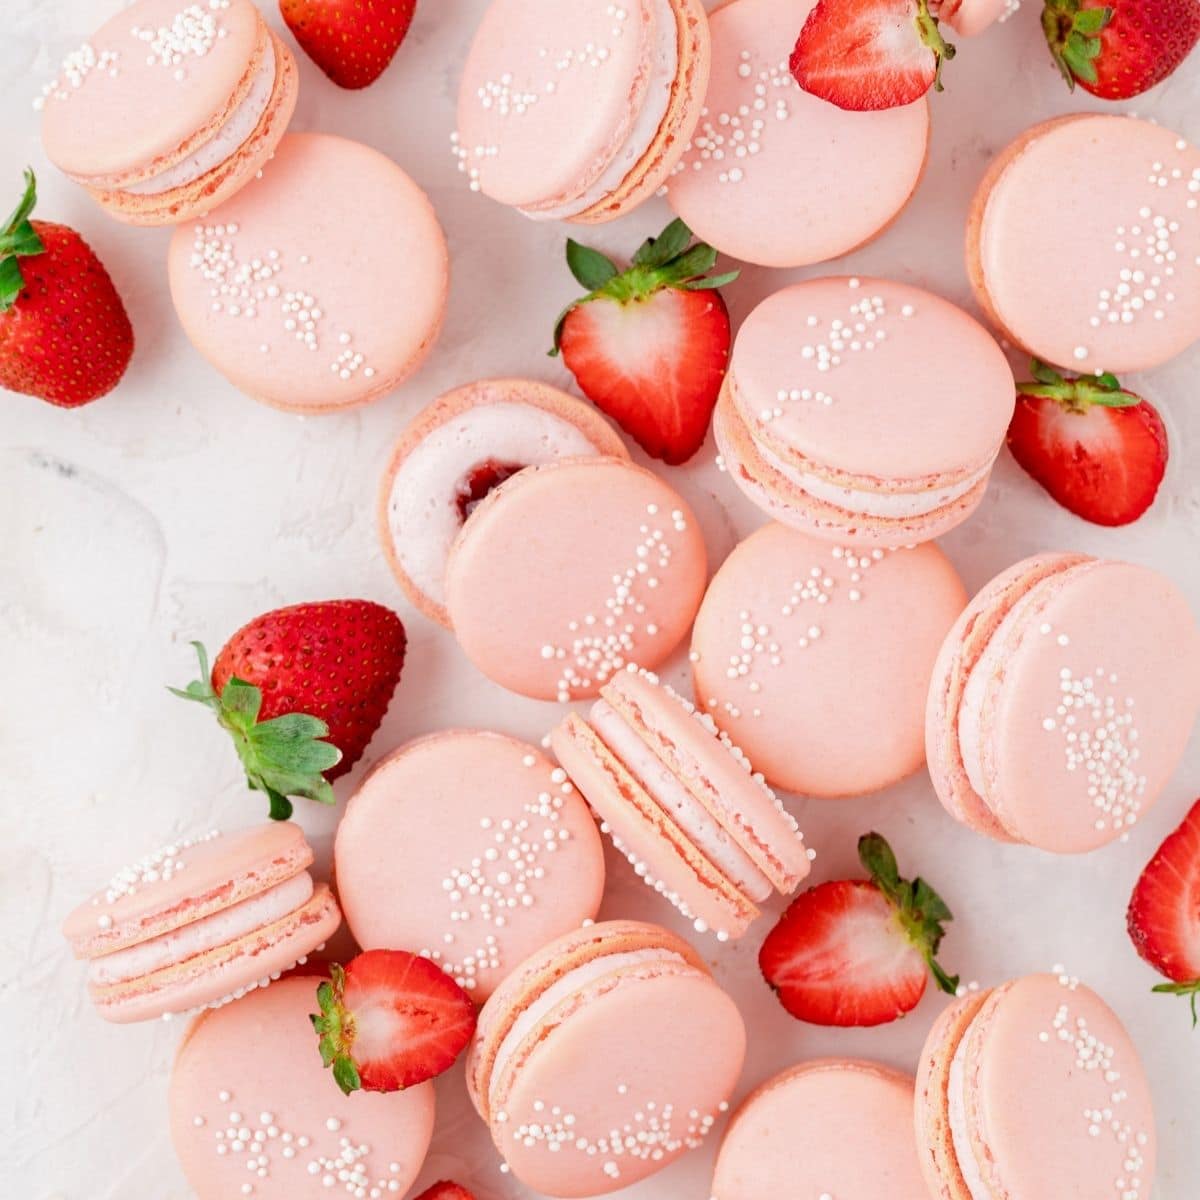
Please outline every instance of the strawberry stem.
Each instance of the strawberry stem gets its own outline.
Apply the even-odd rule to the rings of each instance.
[[[310,1015],[310,1020],[319,1037],[319,1050],[324,1067],[330,1068],[341,1091],[346,1095],[361,1089],[361,1077],[351,1054],[356,1032],[353,1015],[344,1006],[345,972],[342,966],[334,963],[330,969],[330,979],[321,983],[316,991],[320,1013]]]
[[[1067,378],[1048,365],[1035,358],[1030,365],[1034,381],[1018,384],[1018,395],[1053,399],[1069,412],[1084,414],[1093,406],[1119,408],[1135,406],[1143,402],[1141,397],[1122,388],[1116,376],[1109,371],[1098,375]]]
[[[29,219],[36,205],[36,178],[31,168],[26,168],[24,173],[25,189],[21,201],[0,230],[0,313],[7,311],[16,301],[24,285],[18,258],[44,254],[45,246]]]
[[[1053,59],[1069,88],[1073,91],[1077,80],[1092,84],[1098,82],[1095,61],[1102,51],[1102,40],[1098,35],[1109,25],[1113,16],[1113,8],[1082,8],[1078,0],[1046,0],[1041,19],[1044,35]]]
[[[935,74],[933,87],[936,92],[945,90],[941,78],[943,63],[954,58],[956,54],[956,47],[945,40],[941,33],[938,20],[932,14],[927,0],[918,0],[916,23],[921,42],[933,51],[935,58]]]
[[[1200,1012],[1197,1007],[1200,1002],[1200,979],[1191,982],[1168,983],[1159,984],[1153,988],[1153,992],[1160,994],[1169,994],[1189,997],[1193,1030],[1200,1024]]]

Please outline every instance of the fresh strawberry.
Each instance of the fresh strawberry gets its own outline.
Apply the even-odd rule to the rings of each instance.
[[[68,226],[28,219],[36,204],[36,181],[33,171],[26,169],[23,199],[0,230],[0,387],[41,398],[59,407],[78,407],[111,392],[123,376],[133,353],[134,335],[125,308],[108,273],[83,238]]]
[[[693,234],[681,220],[674,220],[658,238],[648,239],[636,253],[631,266],[622,273],[610,259],[569,239],[566,258],[573,276],[590,293],[569,306],[558,320],[552,356],[560,352],[584,394],[637,441],[647,453],[670,464],[681,464],[694,455],[703,443],[728,363],[731,335],[728,311],[716,289],[737,278],[737,271],[705,279],[718,253],[705,243],[689,247]]]
[[[210,706],[235,742],[251,788],[267,793],[273,819],[287,819],[293,811],[287,796],[304,796],[326,804],[335,803],[330,782],[349,771],[361,756],[381,723],[401,675],[407,640],[401,620],[389,609],[365,600],[341,600],[296,605],[262,614],[234,634],[220,652],[210,675],[204,646],[193,642],[200,660],[200,679],[173,694]]]
[[[1107,527],[1134,522],[1153,504],[1169,458],[1166,429],[1156,409],[1141,397],[1123,389],[1112,373],[1069,379],[1034,359],[1034,382],[1019,384],[1017,404],[1006,440],[1016,461],[1062,505],[1084,519]]]
[[[458,1184],[450,1181],[440,1181],[417,1197],[416,1200],[475,1200],[474,1195]]]
[[[1197,1006],[1200,1001],[1200,801],[1197,801],[1178,828],[1165,840],[1140,876],[1132,895],[1127,915],[1128,932],[1140,956],[1172,982],[1155,987],[1155,992],[1189,996],[1194,1027],[1200,1017]]]
[[[405,38],[414,15],[417,0],[280,0],[281,14],[304,51],[335,84],[348,89],[361,89],[373,83],[388,66]]]
[[[956,48],[944,39],[926,0],[819,0],[808,16],[790,59],[790,70],[802,89],[841,108],[858,111],[887,109],[913,103],[932,89],[942,91],[941,73],[943,62],[954,57]]]
[[[912,1010],[922,998],[931,971],[940,989],[954,995],[959,980],[944,973],[935,957],[952,913],[924,879],[902,880],[894,854],[883,836],[870,832],[858,841],[859,859],[870,874],[870,880],[834,880],[809,889],[794,900],[765,941],[759,957],[761,971],[787,1011],[797,1018],[818,1025],[872,1026],[891,1022]]]
[[[1078,85],[1095,96],[1110,100],[1128,99],[1145,91],[1172,74],[1200,40],[1200,0],[1046,0],[1042,16],[1043,31],[1055,62],[1071,89]]]
[[[347,1095],[357,1090],[394,1093],[438,1076],[451,1066],[470,1041],[476,1027],[476,1010],[470,998],[441,968],[428,959],[403,951],[370,949],[352,960],[343,968],[334,964],[330,979],[321,983],[317,991],[320,1013],[311,1016],[324,1066],[331,1067],[338,1086]]]

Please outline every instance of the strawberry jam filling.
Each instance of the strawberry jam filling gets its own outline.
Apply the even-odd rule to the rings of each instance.
[[[523,469],[527,464],[515,464],[488,459],[476,465],[459,483],[456,493],[456,501],[460,519],[464,524],[481,502],[496,488]]]

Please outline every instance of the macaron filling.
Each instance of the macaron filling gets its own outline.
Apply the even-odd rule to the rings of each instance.
[[[968,1026],[953,1055],[948,1077],[948,1116],[953,1150],[959,1170],[966,1185],[971,1200],[993,1200],[993,1195],[985,1182],[971,1143],[966,1106],[965,1066],[968,1039],[980,1017],[976,1016],[975,1020]]]
[[[580,194],[571,198],[522,207],[519,211],[536,220],[568,219],[586,212],[617,192],[654,143],[670,108],[671,95],[679,72],[680,50],[677,20],[672,0],[650,0],[654,28],[647,72],[647,83],[642,101],[628,132],[599,176]]]
[[[176,965],[272,924],[306,904],[313,894],[313,880],[309,872],[302,872],[267,890],[224,910],[176,929],[171,932],[94,959],[89,967],[88,982],[95,988],[126,982],[166,967]]]
[[[640,784],[655,803],[705,857],[714,866],[747,897],[760,903],[772,896],[772,883],[714,816],[661,760],[622,716],[602,698],[592,707],[588,723]]]
[[[540,465],[561,458],[594,456],[598,450],[578,426],[551,412],[529,404],[499,402],[479,405],[455,416],[426,435],[401,462],[393,479],[387,509],[388,528],[402,569],[420,591],[441,605],[445,602],[445,569],[450,550],[464,523],[466,503],[483,498],[473,496],[472,477],[485,464],[500,464],[510,468]]]

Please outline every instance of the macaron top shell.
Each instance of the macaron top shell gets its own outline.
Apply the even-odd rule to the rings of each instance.
[[[1001,446],[1014,406],[1013,378],[1005,356],[989,333],[963,310],[924,290],[881,279],[836,277],[803,282],[774,293],[752,311],[739,330],[732,353],[730,375],[737,410],[771,449],[791,463],[885,481],[950,476],[989,465]]]
[[[203,1015],[192,1025],[178,1053],[170,1081],[169,1106],[172,1139],[183,1170],[199,1200],[225,1200],[246,1195],[255,1200],[323,1200],[362,1187],[362,1194],[401,1195],[407,1192],[421,1169],[433,1130],[435,1107],[433,1084],[427,1082],[393,1094],[358,1093],[346,1098],[322,1063],[308,1014],[316,1011],[317,976],[287,978],[215,1012]],[[248,1171],[251,1158],[259,1165]]]
[[[1036,1200],[1059,1200],[1063,1197],[1120,1197],[1124,1200],[1151,1200],[1156,1156],[1155,1118],[1150,1090],[1138,1054],[1121,1022],[1099,995],[1065,976],[1036,975],[1002,986],[990,995],[967,1033],[964,1049],[965,1111],[972,1144],[985,1152],[980,1164],[985,1180],[997,1196]]]
[[[452,549],[446,573],[446,599],[452,624],[464,652],[487,676],[513,691],[536,698],[565,700],[595,695],[608,678],[632,661],[651,670],[666,658],[685,635],[704,591],[707,562],[701,530],[684,501],[664,482],[650,472],[623,459],[601,458],[564,460],[523,470],[492,492],[469,518]]]
[[[1200,152],[1169,129],[1124,115],[1098,114],[1066,117],[1043,124],[1024,134],[1016,155],[1003,156],[980,190],[983,212],[977,219],[979,282],[997,319],[1021,345],[1046,360],[1084,371],[1130,371],[1157,366],[1185,348],[1200,335]],[[1052,206],[1044,204],[1048,190],[1057,198]],[[1097,189],[1093,182],[1102,176],[1106,186]]]
[[[498,734],[474,731],[450,731],[417,740],[386,758],[373,769],[351,799],[338,830],[335,857],[341,903],[354,937],[364,949],[404,946],[435,960],[478,1001],[485,1000],[508,972],[543,945],[596,915],[604,886],[603,851],[593,819],[564,773],[531,746]]]
[[[298,412],[317,412],[362,403],[393,387],[425,357],[440,329],[448,286],[448,249],[434,210],[424,192],[390,159],[363,144],[325,134],[288,134],[261,176],[201,221],[179,226],[172,239],[168,263],[172,298],[186,332],[197,348],[242,390],[259,399]],[[326,203],[331,181],[337,181],[338,204]]]
[[[173,153],[230,109],[243,85],[248,88],[257,49],[267,30],[251,0],[140,0],[116,14],[86,43],[92,51],[80,50],[67,60],[46,97],[41,134],[48,157],[65,173],[82,179],[116,177],[134,173]]]
[[[711,1200],[760,1200],[772,1196],[814,1200],[827,1196],[836,1200],[928,1200],[912,1134],[913,1079],[873,1062],[827,1060],[802,1064],[780,1074],[756,1090],[732,1118],[718,1157]]]
[[[789,72],[787,57],[815,0],[733,0],[711,13],[712,67],[706,106],[689,148],[668,182],[668,203],[701,238],[742,261],[778,267],[807,265],[838,257],[874,236],[904,205],[917,185],[924,164],[929,134],[929,110],[925,98],[907,106],[872,112],[848,112],[803,92]]]

